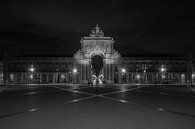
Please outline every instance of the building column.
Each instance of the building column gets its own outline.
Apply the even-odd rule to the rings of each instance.
[[[88,64],[86,64],[86,80],[88,83],[89,75],[88,68]]]
[[[111,79],[113,84],[114,82],[114,64],[112,64],[112,69],[111,70],[112,74],[112,78]]]
[[[55,74],[52,74],[52,83],[55,83]]]
[[[50,74],[46,73],[46,83],[49,83],[49,75]]]
[[[107,64],[105,64],[105,78],[107,83],[108,79],[107,74],[108,74],[107,69]]]
[[[108,67],[108,73],[109,83],[111,83],[111,64],[109,62]]]
[[[123,83],[122,82],[122,78],[120,73],[117,73],[119,78],[119,84]]]
[[[104,79],[106,82],[106,65],[104,61],[103,66],[103,73]]]
[[[105,82],[106,80],[106,68],[105,61],[103,61],[103,75]]]
[[[87,64],[87,81],[90,77],[90,64]]]
[[[108,63],[106,69],[107,67],[107,77],[108,83],[110,83],[109,74],[109,65]]]
[[[85,64],[85,82],[86,84],[87,76],[87,64]]]
[[[23,74],[21,74],[21,83],[23,84],[24,83],[23,80]]]
[[[87,80],[87,64],[85,64],[85,84]]]
[[[42,74],[40,72],[39,77],[39,83],[42,83]]]
[[[83,82],[83,64],[80,64],[80,78],[82,84]]]
[[[85,83],[86,77],[85,78],[86,75],[85,70],[86,72],[85,68],[85,64],[83,64],[83,83]]]
[[[82,64],[80,64],[80,78],[82,84],[83,82],[83,73],[82,68]]]
[[[109,74],[110,78],[109,76],[110,80],[110,83],[112,83],[112,64],[109,64]]]
[[[126,76],[126,83],[129,84],[129,73],[127,71]]]
[[[85,65],[87,64],[83,64],[82,66],[83,78],[83,83],[87,83],[85,82],[86,80],[86,66]]]
[[[148,81],[148,73],[145,73],[145,82],[147,85]]]

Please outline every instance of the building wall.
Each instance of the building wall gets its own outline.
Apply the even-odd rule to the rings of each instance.
[[[189,81],[188,74],[188,60],[184,58],[177,58],[163,57],[153,58],[155,57],[145,58],[135,57],[133,58],[123,58],[121,62],[121,67],[125,69],[126,69],[126,73],[122,75],[122,72],[120,75],[123,79],[122,78],[123,83],[144,83],[153,84],[160,83],[179,84],[183,84],[187,82],[188,79]],[[161,69],[163,66],[166,70],[163,72],[162,73]]]
[[[79,78],[77,77],[78,75],[73,74],[74,62],[73,58],[50,57],[16,57],[14,58],[8,58],[5,63],[5,68],[6,66],[4,73],[6,76],[6,82],[9,83],[19,83],[17,84],[23,83],[27,83],[25,84],[32,83],[78,83],[79,79],[72,79],[74,75],[74,78]],[[32,71],[29,69],[33,68],[34,70]]]
[[[152,57],[130,57],[128,58],[121,58],[119,61],[106,63],[104,64],[102,69],[104,77],[106,83],[116,83],[135,84],[139,83],[139,84],[143,83],[152,84],[162,83],[177,84],[182,84],[186,83],[191,80],[194,84],[194,77],[190,74],[194,72],[189,72],[190,69],[189,60],[184,58],[168,57],[162,57],[158,58]],[[61,57],[15,57],[11,58],[7,58],[4,64],[4,78],[6,83],[11,84],[29,84],[34,83],[38,84],[47,83],[87,83],[88,79],[92,77],[90,66],[89,64],[79,64],[73,58]],[[166,69],[166,71],[162,73],[160,70],[163,65]],[[33,67],[35,71],[29,71]],[[76,68],[76,72],[72,71]],[[125,68],[125,72],[121,71]],[[1,71],[3,71],[2,68],[1,66]]]

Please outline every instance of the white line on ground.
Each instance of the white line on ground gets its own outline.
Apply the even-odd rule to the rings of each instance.
[[[90,99],[98,96],[95,95],[93,96],[80,98],[78,99],[71,100],[65,103],[71,103],[80,101]]]
[[[141,87],[137,87],[129,89],[118,91],[116,91],[108,93],[101,94],[101,96],[105,95],[109,95],[117,93],[121,93],[129,91],[131,91],[145,87],[146,86],[139,86]]]
[[[193,92],[195,92],[195,88],[190,87],[190,85],[185,85]]]
[[[159,108],[155,107],[154,107],[150,105],[140,103],[128,101],[120,99],[108,97],[106,96],[101,96],[104,98],[115,101],[128,104],[131,104],[144,107],[144,108],[148,108],[161,112],[166,112],[175,114],[184,116],[193,117],[194,119],[195,115],[193,115],[185,113],[175,111],[166,109],[165,108],[157,107]]]
[[[70,91],[71,92],[85,94],[94,96],[99,97],[103,97],[105,95],[109,95],[119,93],[127,92],[128,91],[132,91],[140,88],[147,87],[145,86],[141,86],[129,89],[118,91],[116,91],[108,93],[104,93],[99,95],[85,92],[77,91],[78,90],[73,90],[62,88],[60,88],[56,86],[54,86],[54,87],[63,91],[65,90],[66,91]]]
[[[34,108],[30,108],[32,109],[25,110],[18,112],[7,114],[1,116],[0,114],[0,119],[13,116],[18,115],[25,113],[31,112],[35,112],[39,110],[44,109],[50,107],[48,108],[55,106],[56,104],[55,105],[51,105],[46,107]],[[85,100],[96,97],[97,96],[92,96],[88,97],[85,97],[81,98],[68,101],[62,104],[67,104],[76,102],[80,101]]]

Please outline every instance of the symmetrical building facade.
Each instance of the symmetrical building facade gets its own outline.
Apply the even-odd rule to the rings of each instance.
[[[4,66],[3,71],[3,77],[4,83],[9,84],[23,83],[27,84],[32,83],[40,83],[38,84],[47,83],[86,83],[90,80],[94,81],[98,79],[97,83],[103,83],[101,82],[110,83],[139,84],[144,83],[149,84],[168,83],[173,84],[177,84],[194,83],[195,76],[193,73],[193,62],[191,58],[185,57],[122,57],[118,52],[114,50],[114,39],[111,37],[106,37],[103,32],[98,25],[91,31],[89,36],[81,38],[81,49],[76,52],[73,57],[45,57],[41,56],[37,57],[8,57],[4,59],[3,66]]]

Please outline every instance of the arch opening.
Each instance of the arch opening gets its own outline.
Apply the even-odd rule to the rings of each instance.
[[[103,65],[103,57],[100,55],[96,55],[92,56],[91,60],[92,70],[95,76],[100,76],[98,75],[102,74],[101,72]]]

